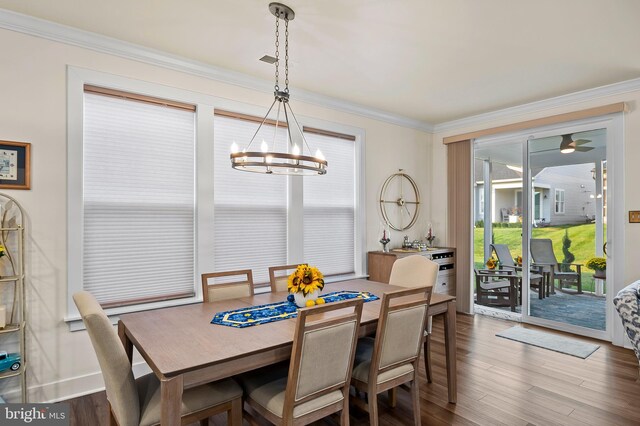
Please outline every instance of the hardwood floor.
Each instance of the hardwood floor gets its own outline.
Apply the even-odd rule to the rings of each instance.
[[[497,337],[496,333],[517,324],[489,317],[458,315],[458,404],[448,404],[447,396],[442,319],[434,321],[432,352],[434,382],[427,385],[423,368],[421,372],[421,419],[423,425],[555,425],[640,425],[640,410],[637,406],[640,385],[638,363],[633,351],[590,339],[573,337],[602,345],[599,349],[585,360]],[[71,400],[71,425],[107,425],[107,407],[105,393],[101,392]],[[401,389],[398,393],[398,403],[395,409],[389,407],[385,396],[379,396],[380,425],[407,425],[414,424],[409,393]],[[368,414],[354,407],[351,411],[351,425],[368,425]],[[226,425],[226,416],[220,415],[210,419],[210,425]],[[320,425],[339,424],[336,417],[316,423]]]

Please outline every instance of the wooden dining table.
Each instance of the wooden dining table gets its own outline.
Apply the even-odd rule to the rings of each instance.
[[[119,335],[131,362],[134,346],[161,382],[161,425],[180,425],[180,411],[183,389],[229,377],[289,359],[291,352],[296,320],[290,319],[243,328],[237,328],[209,323],[217,312],[283,301],[287,297],[287,292],[257,294],[253,296],[216,302],[194,304],[126,314],[122,315],[118,323]],[[443,294],[433,293],[428,315],[444,315],[445,325],[445,347],[449,402],[456,403],[456,336],[455,297]],[[368,291],[378,296],[387,291],[398,290],[402,287],[360,279],[326,284],[324,292],[344,290],[357,291]],[[364,304],[359,335],[364,336],[376,330],[381,304],[380,299]]]

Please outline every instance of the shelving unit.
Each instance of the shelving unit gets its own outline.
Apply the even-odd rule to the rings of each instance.
[[[27,402],[27,390],[26,381],[27,363],[25,331],[26,325],[25,309],[24,260],[24,212],[19,203],[13,198],[0,192],[0,243],[5,249],[5,255],[0,258],[0,305],[6,308],[6,326],[0,329],[0,350],[9,353],[14,353],[17,345],[20,356],[20,367],[14,371],[8,368],[0,372],[0,381],[15,377],[19,377],[21,402]],[[17,336],[17,344],[11,340],[11,336]]]

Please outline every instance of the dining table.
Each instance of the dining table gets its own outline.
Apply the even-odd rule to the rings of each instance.
[[[219,312],[284,301],[287,296],[286,292],[256,294],[252,296],[213,302],[192,304],[131,313],[121,315],[118,324],[118,333],[130,361],[135,347],[161,383],[161,425],[180,425],[180,411],[183,389],[230,377],[290,359],[296,321],[289,319],[242,328],[230,327],[211,323],[213,316]],[[456,403],[456,308],[455,297],[446,294],[432,293],[428,316],[443,315],[448,393],[449,402]],[[403,289],[401,287],[360,279],[325,284],[324,292],[337,291],[365,291],[381,297],[384,292]],[[380,300],[364,303],[359,334],[364,336],[375,332],[381,306]]]

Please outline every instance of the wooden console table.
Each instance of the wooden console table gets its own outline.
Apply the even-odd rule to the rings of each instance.
[[[435,248],[437,249],[425,251],[393,251],[389,252],[375,251],[368,252],[368,268],[369,280],[385,283],[389,283],[389,279],[392,267],[396,259],[412,255],[421,255],[440,264],[437,283],[434,287],[434,292],[456,296],[456,278],[455,274],[456,270],[455,264],[456,254],[456,248]]]

